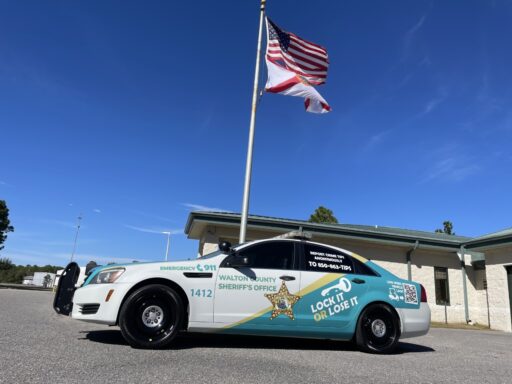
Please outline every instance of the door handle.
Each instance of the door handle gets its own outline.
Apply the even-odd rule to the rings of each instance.
[[[293,276],[285,275],[281,276],[279,278],[284,281],[291,281],[297,279]]]
[[[365,280],[357,278],[353,278],[355,279],[352,279],[352,283],[353,282],[357,284],[361,284],[365,283]]]

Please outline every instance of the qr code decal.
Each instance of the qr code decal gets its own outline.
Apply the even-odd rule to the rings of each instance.
[[[405,303],[414,304],[418,304],[417,291],[417,289],[415,285],[403,283],[405,298]]]

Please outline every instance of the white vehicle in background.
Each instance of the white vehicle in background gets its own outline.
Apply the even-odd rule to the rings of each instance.
[[[229,243],[221,243],[219,251],[198,259],[176,262],[137,263],[101,266],[89,271],[87,278],[80,288],[74,290],[79,268],[76,263],[69,264],[60,280],[54,303],[56,312],[79,320],[119,326],[126,341],[133,347],[158,348],[169,346],[179,331],[184,331],[353,340],[362,351],[386,354],[395,348],[399,339],[423,335],[428,332],[430,324],[430,310],[427,303],[425,289],[418,283],[401,279],[363,257],[343,249],[310,241],[301,236],[260,240],[232,247]]]

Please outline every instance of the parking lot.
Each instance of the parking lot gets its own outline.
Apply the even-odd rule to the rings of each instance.
[[[181,335],[171,350],[138,350],[130,348],[124,341],[118,328],[74,321],[54,313],[51,307],[53,294],[49,292],[0,289],[0,383],[75,383],[118,382],[247,383],[278,382],[282,383],[343,382],[357,383],[362,382],[396,383],[401,382],[430,383],[448,382],[455,383],[508,383],[512,374],[512,335],[493,331],[434,329],[426,336],[403,341],[395,355],[381,356],[365,354],[355,350],[350,343],[331,341],[211,335]]]

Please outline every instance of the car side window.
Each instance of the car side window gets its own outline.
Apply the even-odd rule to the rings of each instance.
[[[310,271],[330,273],[339,273],[350,274],[355,273],[353,263],[351,257],[334,249],[312,244],[306,243],[304,245],[304,252],[303,269]]]
[[[268,242],[257,244],[241,250],[238,255],[242,257],[247,257],[249,260],[248,268],[275,269],[293,269],[294,242],[288,241],[271,241]]]
[[[379,274],[362,262],[356,259],[352,258],[352,260],[354,267],[354,273],[363,275],[376,276],[380,276]]]

